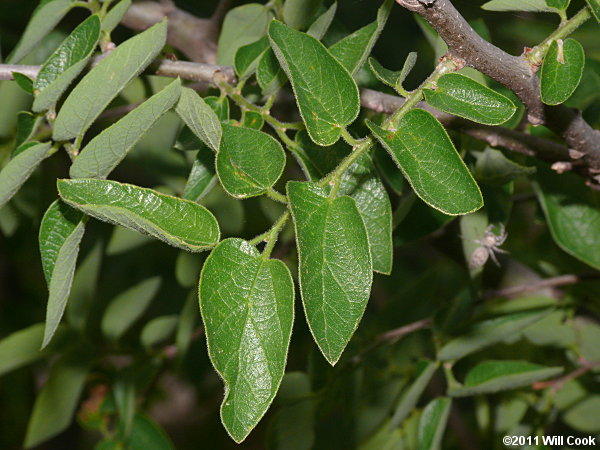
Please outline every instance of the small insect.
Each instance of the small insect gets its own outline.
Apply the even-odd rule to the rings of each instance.
[[[509,253],[499,248],[507,239],[507,233],[503,224],[500,227],[500,234],[496,235],[492,230],[496,227],[492,224],[485,229],[483,239],[473,241],[481,246],[476,248],[470,257],[469,264],[469,269],[477,269],[484,266],[488,259],[491,258],[498,267],[500,265],[496,257],[495,253]]]

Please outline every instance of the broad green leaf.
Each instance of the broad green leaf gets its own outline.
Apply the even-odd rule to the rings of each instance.
[[[179,116],[194,134],[205,144],[216,152],[220,144],[222,132],[219,119],[224,120],[225,111],[220,111],[220,114],[214,112],[214,108],[209,104],[193,90],[189,88],[183,88],[181,91],[181,96],[175,110]],[[228,102],[227,104],[227,119],[229,115]]]
[[[180,251],[177,256],[175,264],[175,277],[178,283],[183,287],[190,288],[196,285],[204,259],[193,253],[182,251]]]
[[[536,382],[560,375],[563,371],[563,367],[549,367],[522,361],[486,361],[479,364],[467,373],[463,387],[450,389],[449,396],[458,397],[488,394],[506,390],[514,389],[528,386]]]
[[[42,257],[42,263],[49,290],[49,295],[46,313],[46,325],[42,347],[47,345],[57,329],[64,312],[71,289],[81,240],[85,230],[85,221],[82,213],[57,200],[50,205],[43,218],[40,226],[39,239],[40,250]]]
[[[381,7],[379,8],[376,21],[360,29],[339,41],[329,48],[329,52],[354,76],[360,69],[371,52],[378,38],[386,23],[393,4],[393,0],[385,0]]]
[[[260,131],[248,128],[224,124],[222,141],[216,160],[216,168],[219,179],[225,190],[231,195],[237,198],[246,198],[263,194],[272,187],[282,174],[286,160],[285,153],[280,143],[272,137]]]
[[[272,16],[268,9],[263,5],[255,3],[250,3],[231,9],[227,14],[224,20],[218,42],[217,59],[217,64],[233,66],[234,62],[234,57],[238,49],[243,46],[253,42],[265,35],[270,20]]]
[[[564,422],[571,427],[583,433],[597,434],[596,433],[600,432],[600,424],[597,415],[598,408],[600,408],[600,395],[595,394],[589,396],[566,411],[563,415]]]
[[[273,50],[267,50],[260,59],[257,69],[256,78],[257,76],[257,81],[262,90],[264,95],[270,95],[276,92],[287,82],[287,78],[279,63]]]
[[[126,290],[113,299],[107,308],[102,318],[101,327],[103,334],[108,338],[114,340],[118,340],[129,328],[135,321],[141,317],[158,291],[161,281],[160,277],[154,277],[145,280]]]
[[[299,260],[299,276],[302,298],[308,323],[314,338],[325,358],[333,365],[338,361],[345,347],[359,324],[369,298],[372,279],[372,262],[367,234],[363,220],[354,200],[346,196],[334,198],[328,197],[326,192],[312,183],[288,182],[287,191],[295,226]]]
[[[482,9],[490,11],[516,11],[539,12],[555,12],[555,9],[548,6],[545,0],[492,0],[482,5]]]
[[[587,186],[582,178],[572,173],[568,173],[560,175],[546,168],[538,167],[536,190],[539,201],[541,205],[554,240],[561,249],[578,259],[595,268],[600,269],[600,209],[600,193],[594,191]]]
[[[397,91],[401,91],[405,80],[415,66],[417,59],[417,52],[412,52],[408,54],[401,71],[393,71],[385,68],[374,58],[370,58],[368,59],[371,70],[378,79],[385,84],[393,88]]]
[[[548,7],[555,8],[561,10],[566,10],[570,4],[570,0],[545,0],[545,2]]]
[[[317,40],[321,40],[326,33],[330,26],[333,20],[337,10],[337,3],[335,0],[330,7],[312,23],[306,32],[309,35],[317,39]]]
[[[0,376],[4,374],[33,362],[46,355],[40,349],[44,332],[44,324],[39,323],[28,327],[15,332],[3,338],[0,342]]]
[[[600,0],[586,0],[589,8],[596,19],[600,24]]]
[[[353,122],[357,117],[360,107],[358,89],[350,74],[327,50],[322,43],[312,37],[288,27],[277,21],[273,21],[269,27],[269,35],[272,47],[282,67],[291,81],[297,103],[311,139],[317,144],[325,146],[335,143],[341,137],[341,128]]]
[[[416,374],[416,378],[409,388],[403,393],[394,411],[394,413],[389,423],[390,428],[398,428],[406,418],[412,412],[439,365],[440,364],[429,361],[424,360],[419,362],[415,370]]]
[[[120,22],[123,17],[131,5],[132,0],[120,0],[115,6],[110,9],[102,21],[101,29],[104,32],[110,33]]]
[[[369,154],[364,154],[346,171],[342,178],[339,195],[346,195],[354,199],[365,224],[368,235],[374,271],[386,274],[391,273],[393,255],[392,236],[392,214],[390,200],[383,184],[378,176]],[[305,163],[311,180],[317,181],[332,171],[352,149],[341,140],[329,147],[321,147],[312,142],[304,130],[296,134],[296,142],[304,149]]]
[[[451,407],[452,399],[445,397],[441,397],[433,400],[426,406],[421,415],[419,422],[418,434],[419,450],[439,450],[447,423]]]
[[[564,102],[569,99],[578,87],[582,77],[585,63],[585,53],[583,48],[579,42],[573,39],[568,39],[562,42],[562,49],[557,40],[553,42],[544,59],[540,73],[541,87],[541,97],[543,102],[549,105],[557,105]]]
[[[27,76],[18,72],[13,72],[12,74],[14,80],[19,87],[28,94],[33,94],[33,80]]]
[[[384,130],[368,120],[367,124],[375,136],[387,150],[400,168],[418,196],[429,205],[449,215],[463,215],[477,210],[483,206],[483,199],[480,190],[454,146],[443,126],[429,112],[419,109],[415,109],[408,112],[402,119],[395,132]]]
[[[513,116],[517,108],[510,99],[466,76],[456,73],[450,73],[443,76],[437,81],[435,89],[426,89],[424,93],[426,101],[432,106],[442,111],[455,115],[466,118],[475,122],[490,125],[498,125],[506,122]]]
[[[213,110],[221,122],[229,119],[230,115],[230,110],[229,101],[226,96],[221,97],[209,96],[204,98],[204,100]],[[215,152],[218,148],[218,145],[216,145]]]
[[[183,198],[194,202],[198,202],[207,194],[217,181],[214,153],[206,147],[199,149],[196,159],[193,164],[182,195]]]
[[[100,20],[97,15],[92,15],[78,26],[63,42],[44,64],[35,79],[34,86],[35,97],[32,109],[36,112],[44,111],[54,106],[60,97],[69,85],[85,67],[95,48],[100,36]]]
[[[181,91],[180,79],[176,79],[161,91],[150,98],[111,126],[104,130],[90,141],[76,158],[69,171],[71,178],[106,178],[125,157],[147,131],[178,101]]]
[[[51,1],[42,2],[34,12],[17,45],[7,59],[7,64],[15,64],[20,62],[30,51],[34,49],[39,42],[54,28],[73,6],[74,0],[49,0]]]
[[[235,55],[234,62],[234,66],[236,73],[240,79],[245,79],[252,75],[256,70],[259,60],[270,47],[267,36],[264,36],[256,42],[240,47]]]
[[[147,234],[176,247],[195,252],[201,251],[213,246],[219,241],[219,227],[214,215],[204,207],[190,201],[169,196],[153,190],[106,180],[79,179],[75,180],[59,180],[57,184],[60,196],[67,203],[91,216],[101,220]]]
[[[210,359],[225,384],[225,397],[221,406],[221,418],[228,433],[238,443],[243,441],[260,420],[273,400],[283,377],[291,334],[294,314],[294,287],[290,272],[282,261],[265,258],[246,241],[239,239],[226,239],[215,248],[205,262],[200,279],[199,292],[200,307],[206,332]]]
[[[83,135],[98,116],[122,89],[134,78],[139,74],[153,61],[165,44],[167,27],[166,21],[162,21],[120,45],[101,61],[89,72],[83,78],[71,92],[63,104],[54,123],[53,139],[57,141],[65,141],[75,138],[81,139]]]
[[[539,311],[517,313],[483,321],[472,326],[462,335],[449,341],[438,351],[438,360],[445,361],[458,359],[501,341],[507,337],[513,336],[544,317],[551,311],[548,310],[537,312]]]
[[[283,6],[283,19],[286,24],[295,29],[304,29],[308,24],[310,20],[314,17],[322,3],[322,0],[286,0]]]
[[[38,165],[53,152],[51,143],[31,143],[27,142],[15,151],[15,155],[0,172],[0,208],[6,204],[20,188],[31,175]]]
[[[15,150],[18,148],[24,143],[30,140],[35,132],[39,124],[43,120],[42,116],[39,116],[27,111],[23,111],[18,113],[17,120],[17,134],[15,140]]]
[[[25,437],[24,448],[30,448],[34,447],[64,431],[71,423],[81,394],[83,389],[90,364],[90,356],[75,356],[70,354],[65,356],[52,367],[47,380],[35,401]]]
[[[264,120],[263,116],[259,113],[254,111],[244,111],[242,117],[239,124],[243,127],[252,128],[252,129],[261,130],[264,124]]]
[[[524,166],[513,161],[506,157],[501,151],[488,147],[478,156],[474,173],[476,179],[484,183],[497,186],[501,186],[523,176],[531,175],[536,172],[536,167]]]
[[[148,416],[141,413],[137,413],[134,418],[131,432],[127,446],[127,450],[175,450],[175,447],[166,433],[157,423]],[[119,449],[122,448],[119,444]]]
[[[149,349],[169,339],[173,335],[176,330],[179,319],[178,315],[167,315],[165,316],[157,317],[146,324],[143,329],[140,336],[140,341],[145,348]]]

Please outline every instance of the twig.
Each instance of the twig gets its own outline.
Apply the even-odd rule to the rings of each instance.
[[[405,325],[396,329],[390,330],[381,334],[374,339],[371,344],[364,349],[350,360],[350,365],[356,365],[363,359],[366,354],[379,347],[386,344],[393,344],[404,337],[417,331],[431,327],[433,320],[428,318]]]
[[[565,106],[546,106],[541,103],[539,80],[535,73],[538,68],[527,59],[527,55],[519,56],[512,56],[480,37],[456,9],[450,0],[435,0],[427,4],[419,0],[396,0],[398,4],[420,15],[429,22],[448,46],[450,55],[464,60],[465,64],[478,70],[499,82],[514,92],[528,108],[528,120],[535,125],[544,124],[563,138],[569,147],[582,153],[592,176],[600,169],[600,134],[585,121],[579,112]],[[574,23],[565,23],[560,29],[560,36],[565,36],[582,22],[583,15],[577,15],[570,20]]]
[[[553,380],[538,382],[534,383],[531,387],[535,390],[540,390],[548,388],[552,388],[552,390],[556,392],[562,389],[566,383],[579,377],[587,373],[592,370],[596,367],[600,366],[600,361],[596,361],[594,362],[588,362],[584,364],[572,372],[561,377]]]
[[[538,291],[544,289],[570,285],[592,280],[600,280],[600,273],[578,275],[570,274],[542,280],[527,284],[490,291],[485,294],[482,299],[485,300],[502,297],[507,298],[512,298],[524,294]]]

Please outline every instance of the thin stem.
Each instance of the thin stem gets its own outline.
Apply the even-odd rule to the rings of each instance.
[[[483,296],[483,300],[498,298],[509,298],[528,293],[539,291],[543,289],[556,288],[558,287],[571,285],[586,281],[591,281],[600,279],[600,274],[596,273],[592,273],[590,274],[575,275],[571,274],[563,275],[557,277],[545,279],[523,285],[516,286],[492,291],[488,292]]]
[[[277,241],[279,233],[283,228],[287,222],[290,216],[289,210],[286,210],[285,212],[278,220],[273,226],[264,240],[268,243],[267,244],[262,254],[265,259],[269,258],[274,247]]]
[[[281,203],[286,204],[288,203],[287,198],[286,196],[278,192],[274,189],[273,188],[269,188],[266,193],[267,196],[273,200]]]
[[[342,136],[346,142],[350,145],[354,147],[358,145],[360,141],[354,138],[347,129],[348,128],[343,127],[341,132]]]
[[[550,48],[553,42],[559,39],[563,39],[567,37],[571,34],[585,22],[592,17],[589,7],[585,7],[570,19],[563,21],[555,31],[551,34],[541,43],[534,48],[526,57],[533,65],[539,65]]]

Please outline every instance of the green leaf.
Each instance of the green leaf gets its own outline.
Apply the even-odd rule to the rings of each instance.
[[[203,262],[203,258],[195,254],[183,251],[180,251],[177,256],[175,264],[175,278],[180,285],[184,287],[189,288],[197,284],[198,279]]]
[[[175,450],[175,447],[166,433],[156,422],[146,415],[141,413],[137,413],[134,418],[132,428],[127,447],[128,450]]]
[[[18,113],[17,118],[17,134],[15,140],[15,149],[19,148],[22,144],[30,140],[35,132],[39,124],[43,119],[42,117],[27,111],[23,111]]]
[[[89,127],[112,100],[129,82],[143,71],[154,59],[165,44],[167,27],[166,21],[162,21],[120,45],[101,61],[89,72],[83,78],[71,92],[63,104],[54,123],[53,139],[57,141],[66,141],[77,137],[80,140]]]
[[[372,264],[368,238],[364,223],[354,200],[346,196],[334,198],[328,197],[325,191],[313,183],[289,182],[286,187],[295,226],[299,260],[299,271],[300,289],[308,323],[314,338],[325,358],[333,365],[338,361],[345,347],[359,324],[369,298],[372,279]]]
[[[482,9],[490,11],[516,11],[539,12],[555,12],[555,9],[548,6],[545,0],[492,0],[482,5]]]
[[[434,399],[426,406],[421,415],[419,422],[418,434],[419,450],[435,450],[439,449],[447,423],[452,403],[451,399],[444,397]]]
[[[404,191],[405,179],[390,156],[379,144],[376,144],[372,153],[374,162],[379,172],[383,179],[396,195],[401,195]]]
[[[580,43],[573,39],[568,39],[562,42],[562,50],[559,41],[554,41],[544,59],[540,73],[541,85],[541,97],[543,102],[549,105],[557,105],[564,102],[569,99],[578,87],[582,77],[585,63],[585,55],[584,50]]]
[[[42,67],[35,80],[34,85],[35,97],[32,109],[37,113],[53,107],[72,81],[76,78],[85,67],[93,53],[100,36],[100,20],[97,15],[92,15],[78,26],[63,42],[49,58]]]
[[[383,67],[375,58],[368,58],[369,65],[373,73],[380,81],[396,90],[396,91],[401,92],[403,83],[414,67],[417,60],[417,52],[411,52],[407,57],[401,71],[392,71]]]
[[[50,142],[46,143],[26,143],[16,150],[14,156],[0,172],[0,208],[6,204],[20,188],[31,175],[38,165],[53,152]]]
[[[312,37],[288,27],[277,21],[273,21],[269,27],[269,35],[272,47],[282,67],[291,81],[299,108],[311,139],[317,144],[325,146],[335,143],[341,137],[341,128],[353,122],[357,117],[360,107],[358,89],[350,74],[327,50],[322,43]],[[335,83],[330,82],[335,79]]]
[[[105,16],[102,22],[101,28],[103,32],[110,33],[118,25],[125,14],[131,5],[132,1],[130,0],[121,0],[115,6],[111,8]]]
[[[444,128],[429,112],[419,109],[413,109],[404,116],[395,132],[385,130],[367,120],[368,126],[376,137],[386,149],[400,168],[418,196],[429,205],[449,215],[463,215],[477,210],[483,206],[483,199],[479,188],[458,153]]]
[[[178,315],[167,315],[165,316],[157,317],[146,324],[142,330],[140,337],[140,341],[146,349],[150,349],[158,344],[168,340],[173,335],[176,330],[179,319]]]
[[[226,239],[215,248],[205,262],[200,279],[199,292],[199,301],[206,332],[210,359],[225,384],[225,397],[221,406],[221,418],[228,433],[238,443],[243,441],[260,420],[273,400],[283,377],[291,334],[294,314],[294,287],[290,272],[283,262],[266,258],[247,242],[240,239]]]
[[[89,356],[80,356],[66,355],[53,366],[46,382],[36,399],[26,433],[24,445],[25,448],[32,448],[64,431],[71,423],[81,394],[83,389],[90,364]]]
[[[333,20],[337,10],[337,2],[333,2],[331,6],[311,24],[306,33],[311,36],[317,39],[317,40],[321,40],[326,33],[330,26]]]
[[[566,10],[570,4],[570,0],[545,0],[546,5],[549,7],[561,10]]]
[[[263,5],[255,3],[250,3],[231,9],[227,14],[224,20],[218,42],[217,59],[217,64],[233,66],[234,62],[234,57],[239,48],[255,41],[265,35],[267,28],[272,16],[268,9]]]
[[[44,332],[44,324],[40,323],[28,327],[15,332],[3,338],[0,342],[0,375],[3,375],[13,370],[20,368],[46,355],[40,349]]]
[[[70,169],[70,177],[75,178],[99,178],[104,180],[125,157],[147,131],[154,126],[163,115],[172,108],[179,98],[181,91],[180,79],[176,79],[161,91],[153,96],[115,123],[101,132],[90,141],[76,158]]]
[[[264,120],[263,116],[259,113],[254,111],[244,111],[242,117],[239,124],[243,127],[252,128],[252,129],[261,130],[264,124]]]
[[[27,76],[18,72],[13,72],[12,74],[14,80],[20,88],[24,91],[29,94],[33,94],[33,80]]]
[[[228,120],[230,116],[230,112],[229,101],[226,96],[222,97],[209,96],[204,98],[204,100],[213,110],[221,122]],[[218,144],[215,149],[217,152]]]
[[[262,90],[264,95],[270,95],[276,92],[287,82],[287,78],[281,67],[273,50],[267,50],[263,55],[259,62],[256,75],[257,77],[257,81]]]
[[[78,179],[76,180],[59,180],[57,184],[60,196],[68,204],[95,218],[149,235],[164,241],[170,245],[194,252],[201,251],[213,246],[219,241],[220,234],[218,224],[212,213],[202,206],[190,201],[169,196],[153,190],[106,180]]]
[[[582,178],[572,173],[567,173],[560,175],[546,168],[538,167],[536,190],[538,198],[543,210],[553,238],[559,247],[572,256],[595,268],[600,269],[600,225],[600,193],[594,191],[587,186]]]
[[[235,55],[234,62],[234,66],[236,73],[240,79],[245,79],[252,75],[256,70],[259,60],[268,49],[270,49],[269,41],[266,35],[264,36],[256,42],[240,47]]]
[[[453,360],[459,359],[465,356],[497,343],[510,336],[513,336],[544,317],[551,311],[549,309],[541,312],[527,312],[517,313],[483,321],[472,326],[462,335],[449,341],[438,351],[438,359],[442,361]]]
[[[536,172],[536,168],[521,165],[509,159],[501,151],[488,147],[477,157],[474,175],[476,179],[484,183],[496,186],[501,186],[524,176],[530,175]]]
[[[102,318],[101,327],[103,334],[108,338],[112,340],[118,340],[130,327],[133,323],[141,317],[158,291],[161,281],[160,277],[154,277],[145,280],[126,290],[113,299],[107,308]]]
[[[490,125],[498,125],[506,122],[513,116],[517,109],[511,100],[491,89],[466,76],[456,73],[451,73],[443,76],[437,81],[435,89],[426,89],[424,93],[426,101],[433,107],[445,112],[471,120],[475,122]]]
[[[186,356],[190,344],[191,344],[198,317],[197,294],[195,289],[189,295],[184,306],[181,310],[175,339],[177,350],[177,356],[180,361]]]
[[[304,29],[315,15],[319,9],[322,3],[322,0],[286,0],[283,6],[283,19],[286,24],[295,29]]]
[[[439,365],[439,364],[427,360],[423,360],[418,363],[415,370],[416,374],[416,378],[409,388],[403,393],[396,407],[389,424],[390,428],[398,428],[414,409],[422,394],[432,378]]]
[[[586,0],[589,8],[596,19],[600,24],[600,1],[598,0]]]
[[[263,194],[274,185],[281,175],[285,166],[286,156],[281,144],[272,137],[260,131],[248,128],[223,124],[223,137],[216,160],[216,168],[219,179],[225,190],[231,195],[237,198],[246,198]]]
[[[343,174],[339,192],[340,196],[346,195],[354,199],[365,224],[369,240],[373,264],[373,270],[388,275],[392,269],[393,250],[391,233],[392,229],[392,213],[389,197],[385,188],[379,177],[369,154],[364,154]],[[313,181],[317,181],[335,169],[344,157],[352,150],[345,142],[340,141],[329,147],[321,147],[312,142],[305,131],[299,131],[295,138],[297,144],[303,148],[305,158],[304,162],[309,172],[309,178]]]
[[[386,23],[393,4],[393,0],[385,0],[381,7],[379,8],[376,21],[358,30],[334,44],[329,50],[331,54],[353,75],[358,72],[371,52],[378,38]]]
[[[48,344],[57,329],[64,312],[71,289],[81,240],[85,230],[85,224],[84,215],[58,200],[50,205],[43,218],[40,227],[39,242],[44,272],[49,289],[49,295],[46,314],[46,325],[42,348]]]
[[[187,180],[182,196],[183,198],[194,202],[198,202],[210,191],[217,181],[214,153],[206,147],[199,150]]]
[[[563,419],[565,423],[574,429],[583,433],[595,434],[600,432],[600,425],[597,419],[597,412],[600,407],[600,395],[591,395],[586,398],[568,410],[563,415]]]
[[[479,364],[468,373],[463,387],[450,389],[449,396],[458,397],[488,394],[506,390],[515,389],[528,386],[536,382],[560,375],[563,371],[563,367],[549,367],[522,361],[486,361]]]
[[[220,144],[222,132],[219,119],[224,120],[228,119],[229,115],[228,103],[219,104],[219,112],[215,113],[214,109],[206,100],[201,97],[193,90],[189,88],[183,88],[181,91],[181,96],[175,110],[179,116],[194,134],[206,145],[217,152]],[[227,105],[226,115],[223,105]]]
[[[41,3],[35,10],[17,45],[7,59],[7,64],[14,64],[18,63],[35,48],[38,43],[54,28],[73,6],[74,0],[52,0]]]
[[[406,213],[404,217],[397,218],[396,214],[394,218],[399,221],[394,230],[394,246],[400,246],[418,240],[429,235],[442,228],[456,218],[447,215],[429,206],[418,198],[413,196],[403,200],[406,204]]]

